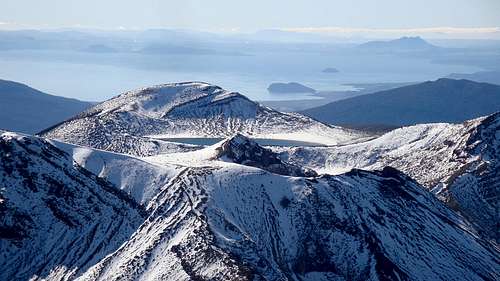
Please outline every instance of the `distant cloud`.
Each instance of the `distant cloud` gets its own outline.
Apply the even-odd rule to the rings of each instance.
[[[47,24],[36,24],[38,25],[12,22],[4,22],[0,21],[0,30],[22,30],[29,29],[50,31],[71,30],[94,31],[113,31],[120,30],[118,31],[137,30],[142,30],[137,27],[131,27],[119,26],[107,28],[104,28],[97,25],[75,24],[63,26],[54,26]]]
[[[19,25],[17,23],[11,22],[0,21],[0,30],[4,30],[15,29],[19,27]]]
[[[23,29],[34,28],[30,26],[25,24],[21,24],[16,22],[12,22],[0,21],[0,30],[10,30]],[[43,26],[39,26],[36,28],[43,28]]]

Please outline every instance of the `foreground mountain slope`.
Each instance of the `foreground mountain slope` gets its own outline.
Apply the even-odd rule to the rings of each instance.
[[[486,235],[498,241],[498,191],[500,187],[500,112],[490,116],[466,122],[462,124],[425,124],[402,128],[390,132],[376,139],[362,143],[343,146],[324,148],[301,148],[285,149],[282,154],[283,158],[296,164],[311,168],[317,171],[338,174],[354,168],[371,169],[379,169],[386,166],[395,167],[406,173],[432,191],[441,199],[449,205],[459,211],[478,226]]]
[[[69,120],[42,132],[41,136],[57,139],[76,144],[113,151],[140,154],[128,147],[139,141],[149,143],[153,141],[161,142],[148,137],[152,136],[156,139],[182,137],[226,137],[238,132],[257,138],[285,139],[332,144],[351,142],[365,136],[355,131],[329,126],[298,114],[283,113],[261,106],[238,93],[225,91],[219,87],[200,82],[187,82],[156,86],[128,92],[100,104]],[[150,155],[156,153],[144,153]]]
[[[20,83],[4,80],[0,80],[0,129],[8,130],[33,134],[43,129],[56,124],[73,116],[91,107],[92,103],[47,94]]]
[[[117,249],[123,242],[127,240],[142,221],[142,209],[132,200],[109,183],[75,164],[69,155],[42,139],[2,132],[0,136],[0,280],[59,280],[72,279]]]
[[[376,93],[354,97],[303,111],[303,113],[323,122],[339,125],[347,125],[355,127],[384,126],[390,126],[397,127],[425,123],[445,122],[456,123],[491,114],[500,110],[500,86],[491,84],[474,82],[467,80],[444,79],[430,81],[419,84],[406,86]]]
[[[475,280],[496,280],[499,267],[498,251],[466,230],[460,218],[412,180],[393,169],[374,172],[355,171],[341,176],[325,176],[313,179],[285,177],[245,167],[205,168],[188,168],[175,179],[172,185],[160,192],[148,205],[149,217],[133,236],[117,251],[104,259],[77,280]]]
[[[25,280],[30,278],[93,280],[430,280],[497,280],[499,266],[498,249],[475,234],[465,221],[410,178],[391,168],[373,172],[355,170],[339,176],[291,177],[262,170],[276,164],[286,166],[285,162],[276,162],[276,155],[239,134],[207,149],[185,153],[195,156],[184,168],[173,162],[171,154],[140,158],[90,149],[57,142],[7,133],[3,135],[2,183],[7,183],[2,192],[1,205],[8,218],[21,214],[21,219],[2,221],[2,230],[13,226],[23,230],[11,233],[28,233],[16,250],[2,251],[1,270],[7,280]],[[143,182],[144,193],[133,193],[140,184],[129,177],[132,173],[147,174],[152,180]],[[74,163],[80,163],[111,181],[124,184],[114,187]],[[5,236],[0,238],[0,246],[15,247],[16,240]],[[133,194],[140,207],[117,189]],[[34,263],[23,263],[13,258],[21,255]],[[249,157],[256,150],[263,160]],[[32,191],[31,178],[38,191]],[[40,258],[49,262],[37,263]],[[280,174],[288,174],[282,168]]]

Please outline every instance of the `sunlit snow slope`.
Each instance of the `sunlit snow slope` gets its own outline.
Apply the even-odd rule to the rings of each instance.
[[[500,188],[500,112],[486,117],[473,120],[460,124],[426,124],[406,127],[392,131],[376,139],[357,144],[324,148],[304,148],[280,149],[282,158],[293,163],[314,169],[318,172],[338,174],[354,168],[367,169],[379,169],[386,166],[392,166],[406,173],[429,189],[450,206],[463,214],[488,236],[497,240],[500,239],[498,228],[498,196]]]

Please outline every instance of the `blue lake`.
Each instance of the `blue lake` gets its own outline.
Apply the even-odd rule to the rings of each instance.
[[[0,51],[0,79],[12,80],[24,83],[51,94],[91,101],[101,101],[131,89],[158,84],[183,81],[203,81],[218,85],[228,90],[237,91],[254,100],[281,100],[314,99],[319,97],[309,94],[271,94],[266,89],[272,82],[297,82],[321,91],[339,91],[356,89],[345,84],[354,83],[410,82],[432,80],[445,76],[453,72],[469,73],[480,69],[472,66],[435,64],[425,59],[383,55],[354,56],[303,52],[257,52],[247,56],[197,55],[164,55],[156,56],[136,54],[92,54],[70,51],[21,51]],[[337,67],[340,73],[321,73],[325,67]]]
[[[324,146],[324,145],[316,143],[301,141],[288,140],[280,139],[263,139],[255,138],[254,141],[263,146],[282,146],[286,147],[301,146]],[[212,145],[217,143],[223,140],[225,138],[162,138],[161,140],[180,143],[198,145]]]

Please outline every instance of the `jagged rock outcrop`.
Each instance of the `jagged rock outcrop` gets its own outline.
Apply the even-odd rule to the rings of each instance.
[[[268,149],[262,147],[254,141],[240,134],[237,134],[227,139],[215,148],[216,152],[214,159],[219,159],[225,161],[229,161],[240,164],[259,168],[277,174],[302,177],[313,177],[318,175],[314,170],[302,167],[282,161],[277,153],[275,153]]]

